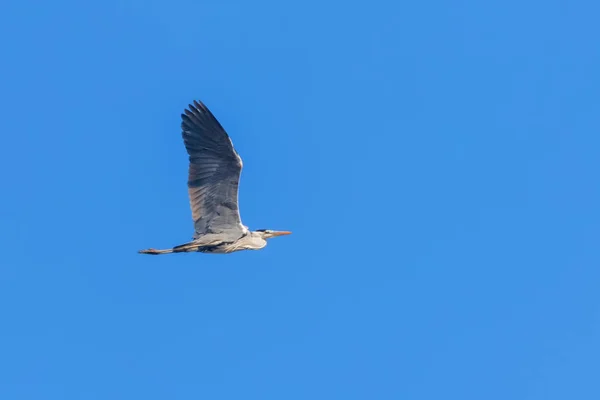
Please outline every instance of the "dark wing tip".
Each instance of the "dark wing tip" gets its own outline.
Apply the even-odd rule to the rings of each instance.
[[[211,125],[215,128],[225,132],[225,131],[217,119],[203,102],[199,100],[193,100],[193,103],[188,105],[188,106],[181,115],[182,123],[182,127],[189,126],[189,121],[197,124],[199,123],[206,126]]]
[[[188,105],[188,106],[181,115],[181,126],[183,130],[197,128],[202,126],[206,116],[206,108],[201,101],[193,100],[193,103]]]
[[[221,149],[218,151],[224,151],[222,157],[233,158],[240,168],[242,165],[241,159],[233,147],[233,145],[226,131],[202,101],[193,99],[193,103],[188,106],[181,115],[181,122],[182,134],[188,153],[202,149],[206,150],[207,147],[214,149]]]
[[[185,111],[186,113],[190,112],[195,114],[202,115],[206,114],[214,118],[214,117],[210,111],[204,103],[200,100],[193,100],[192,104],[188,104],[188,106],[186,110]]]
[[[206,107],[202,101],[198,100],[193,100],[193,107],[194,105],[196,109],[201,109],[206,110]],[[192,107],[191,103],[190,106],[191,107]]]

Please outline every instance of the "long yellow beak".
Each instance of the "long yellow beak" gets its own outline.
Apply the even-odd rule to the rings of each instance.
[[[275,231],[271,233],[272,238],[273,237],[287,235],[291,234],[293,232],[287,231]]]

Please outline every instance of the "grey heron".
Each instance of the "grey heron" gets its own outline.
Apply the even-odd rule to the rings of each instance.
[[[154,249],[140,250],[139,253],[154,255],[183,252],[228,253],[243,250],[257,250],[265,247],[269,238],[290,234],[291,232],[262,229],[251,231],[241,223],[238,204],[238,189],[240,176],[243,164],[241,158],[234,148],[231,139],[218,121],[202,102],[194,100],[181,116],[182,120],[181,125],[183,139],[189,158],[188,183],[188,191],[195,233],[192,241],[167,249],[160,250]]]

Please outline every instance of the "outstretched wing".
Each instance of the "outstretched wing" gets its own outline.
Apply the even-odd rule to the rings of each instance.
[[[228,234],[232,236],[242,235],[243,229],[239,213],[238,200],[238,188],[242,165],[241,159],[235,150],[229,137],[218,121],[203,103],[195,101],[182,115],[182,134],[189,159],[188,189],[195,230],[195,238],[204,234]]]

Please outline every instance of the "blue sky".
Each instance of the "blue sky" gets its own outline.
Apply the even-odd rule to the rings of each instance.
[[[9,0],[0,6],[0,112],[2,191],[0,198],[0,397],[4,399],[370,399],[551,400],[600,398],[599,208],[600,55],[597,44],[599,4],[591,1],[475,1],[371,2],[171,1],[38,2]],[[195,98],[205,102],[227,130],[244,161],[240,198],[243,222],[251,228],[292,230],[292,236],[273,239],[264,250],[226,255],[183,254],[155,257],[137,255],[138,248],[175,246],[192,238],[192,224],[186,189],[187,160],[179,129],[181,111]]]

